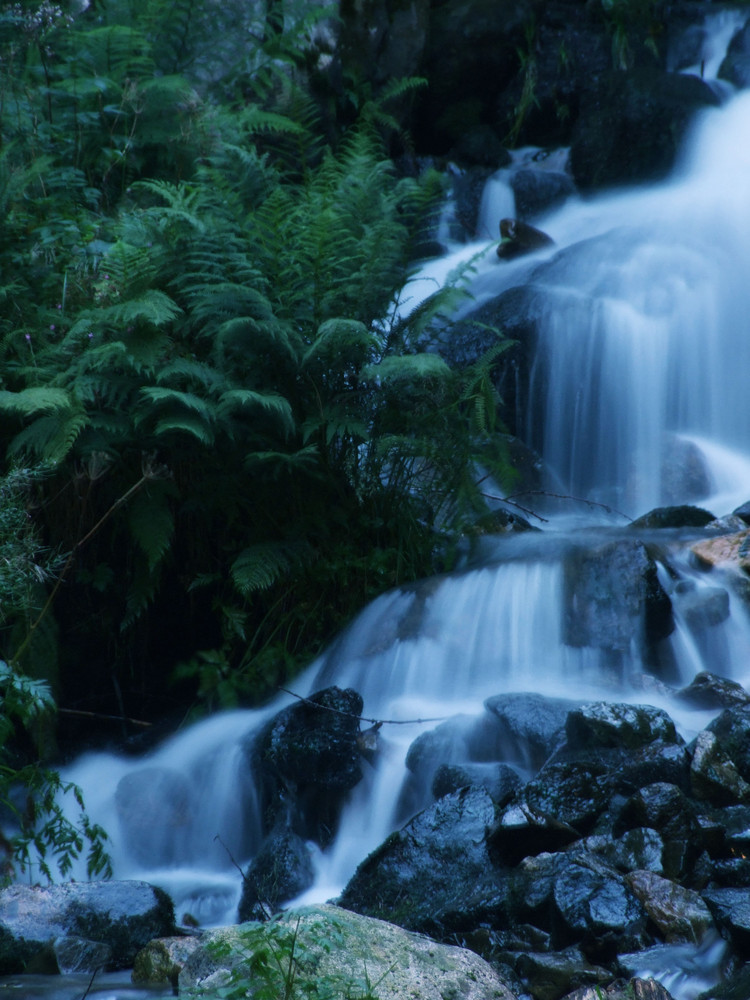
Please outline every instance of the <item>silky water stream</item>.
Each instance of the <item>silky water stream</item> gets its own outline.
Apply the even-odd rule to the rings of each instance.
[[[436,268],[442,274],[481,251],[471,284],[476,306],[508,289],[532,283],[536,289],[538,342],[530,378],[526,438],[544,456],[551,491],[589,499],[632,517],[664,502],[681,502],[665,469],[665,449],[677,444],[700,457],[705,494],[691,499],[721,517],[750,496],[750,96],[742,93],[722,108],[705,114],[696,124],[680,166],[668,183],[585,201],[573,200],[538,224],[556,241],[549,251],[509,263],[498,262],[492,243],[460,247]],[[711,716],[680,707],[650,678],[635,648],[623,652],[616,672],[602,649],[565,645],[562,627],[563,553],[589,534],[615,538],[627,522],[623,516],[586,506],[553,514],[541,532],[486,541],[483,560],[455,574],[380,596],[294,686],[301,696],[332,684],[355,688],[364,698],[364,716],[382,719],[433,718],[480,710],[485,697],[510,690],[645,702],[668,709],[686,739],[704,727]],[[115,877],[144,879],[169,891],[179,918],[188,912],[205,926],[235,921],[242,880],[234,862],[245,868],[261,841],[260,821],[246,747],[252,733],[291,699],[286,695],[264,710],[226,713],[192,727],[140,760],[99,753],[80,758],[64,775],[82,787],[89,815],[110,833]],[[350,798],[333,845],[316,856],[317,882],[304,901],[334,898],[367,853],[430,797],[404,805],[405,754],[410,743],[426,725],[384,726],[382,753]],[[744,683],[750,680],[750,615],[738,597],[732,595],[730,616],[698,641],[677,612],[677,628],[666,642],[678,684],[687,683],[699,670],[712,670]],[[114,795],[123,778],[146,767],[172,776],[189,797],[188,822],[176,827],[156,808],[136,844],[123,835]],[[671,970],[654,970],[679,1000],[695,996],[716,951],[706,956],[682,953]],[[415,278],[401,298],[405,310],[434,285],[435,269]],[[706,586],[707,576],[677,554],[673,568],[693,586]]]

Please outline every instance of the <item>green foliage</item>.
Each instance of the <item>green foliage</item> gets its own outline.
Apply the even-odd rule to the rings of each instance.
[[[313,656],[368,599],[386,588],[444,568],[452,537],[484,507],[480,478],[508,478],[508,463],[494,425],[498,403],[490,375],[498,350],[467,371],[453,371],[439,358],[430,339],[455,302],[456,287],[435,295],[402,323],[387,319],[441,189],[436,176],[401,177],[386,155],[387,135],[400,126],[395,110],[422,82],[397,80],[376,100],[360,92],[356,125],[325,140],[318,107],[295,86],[311,29],[327,10],[302,4],[270,5],[258,19],[253,4],[108,0],[77,14],[27,19],[43,6],[0,5],[0,168],[0,301],[0,406],[5,454],[20,462],[51,462],[55,472],[41,488],[40,522],[49,545],[76,555],[72,571],[55,598],[71,659],[61,663],[63,689],[87,698],[98,685],[96,659],[116,690],[143,691],[180,661],[177,680],[209,708],[260,699]],[[235,16],[247,31],[242,53],[234,52],[229,25]],[[176,649],[149,667],[163,636],[173,637]],[[54,640],[50,615],[33,641]]]
[[[56,707],[49,680],[56,666],[56,627],[50,617],[45,628],[37,629],[23,659],[0,660],[0,806],[3,816],[3,834],[0,838],[3,853],[2,878],[25,873],[52,878],[54,873],[68,874],[74,861],[86,849],[89,875],[106,874],[111,870],[104,848],[105,833],[89,821],[78,789],[19,750],[22,744],[30,739],[36,744],[36,753],[43,753]],[[39,614],[39,592],[60,564],[48,554],[41,551],[28,513],[31,486],[40,481],[44,470],[16,469],[0,480],[0,636],[5,646],[29,628],[30,616]],[[62,809],[61,796],[68,795],[78,804],[78,823],[71,822]],[[21,664],[35,675],[21,672]]]

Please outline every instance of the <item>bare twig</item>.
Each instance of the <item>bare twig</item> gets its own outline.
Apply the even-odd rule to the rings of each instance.
[[[320,704],[306,697],[300,695],[284,687],[280,687],[279,690],[291,695],[301,701],[313,707],[331,712],[345,717],[357,719],[363,722],[367,722],[372,724],[378,728],[386,724],[399,725],[428,723],[445,721],[448,717],[444,716],[440,717],[420,719],[394,720],[383,720],[366,717],[334,708],[330,706]]]
[[[152,723],[123,716],[112,715],[82,710],[78,710],[62,708],[57,708],[58,714],[63,714],[90,718],[125,722],[135,726],[147,728],[152,726]]]

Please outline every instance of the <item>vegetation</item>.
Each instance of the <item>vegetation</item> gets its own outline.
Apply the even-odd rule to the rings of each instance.
[[[355,124],[339,129],[299,83],[310,61],[309,32],[327,11],[301,4],[258,17],[252,4],[209,5],[205,0],[101,0],[86,7],[35,1],[0,5],[0,414],[6,467],[46,468],[27,492],[24,510],[48,552],[59,553],[54,587],[46,574],[34,575],[0,634],[0,653],[11,666],[14,685],[31,676],[46,683],[66,708],[153,719],[192,700],[204,710],[258,702],[309,660],[367,600],[382,590],[448,566],[452,541],[465,523],[486,510],[477,479],[509,475],[503,446],[492,433],[497,403],[489,376],[493,354],[469,370],[451,371],[430,348],[430,332],[456,292],[450,288],[400,320],[391,308],[442,188],[437,175],[399,175],[386,153],[399,127],[395,114],[420,81],[398,81],[376,102],[363,93],[346,94],[346,107],[360,109]],[[26,580],[34,552],[19,551],[12,585]],[[225,27],[243,26],[237,51]],[[51,726],[46,753],[55,750]]]

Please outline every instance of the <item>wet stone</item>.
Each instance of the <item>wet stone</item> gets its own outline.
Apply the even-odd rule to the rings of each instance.
[[[718,708],[726,708],[750,704],[750,694],[737,682],[713,673],[703,671],[697,674],[689,684],[675,694],[678,699],[697,708],[711,709]]]
[[[433,780],[432,789],[433,796],[437,799],[465,787],[483,788],[498,805],[506,805],[521,786],[522,782],[516,770],[509,765],[500,763],[467,763],[459,765],[441,765],[436,772]]]
[[[569,712],[565,727],[568,745],[571,749],[611,748],[636,749],[658,740],[672,744],[681,742],[672,720],[663,710],[645,705],[615,704],[596,702]]]

